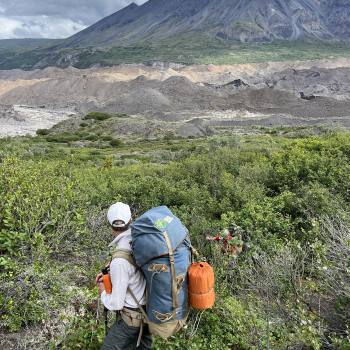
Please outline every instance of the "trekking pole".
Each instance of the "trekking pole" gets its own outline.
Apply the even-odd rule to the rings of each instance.
[[[112,292],[112,286],[110,276],[109,274],[110,270],[109,265],[108,265],[101,270],[103,277],[102,275],[102,280],[107,294],[111,294]],[[109,329],[108,328],[108,310],[105,306],[104,308],[104,312],[105,326],[105,334],[107,335]]]
[[[96,324],[98,324],[100,316],[100,298],[97,299],[96,312]]]
[[[105,331],[105,335],[107,336],[109,330],[108,325],[108,310],[105,306],[104,309],[104,315]]]
[[[101,270],[102,274],[102,283],[104,284],[105,290],[107,294],[111,294],[112,290],[112,287],[109,272],[109,266],[107,266]],[[108,310],[105,306],[104,309],[104,315],[105,331],[105,335],[107,335],[109,330],[108,325]]]

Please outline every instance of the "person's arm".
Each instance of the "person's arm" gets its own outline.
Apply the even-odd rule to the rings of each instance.
[[[127,260],[120,258],[116,258],[118,259],[113,259],[110,265],[110,275],[112,286],[112,294],[107,294],[104,290],[101,294],[101,300],[104,305],[107,309],[111,311],[115,311],[122,310],[124,306],[126,294],[129,283],[129,264]]]

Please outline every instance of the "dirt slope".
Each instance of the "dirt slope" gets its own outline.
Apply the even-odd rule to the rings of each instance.
[[[328,121],[332,124],[335,117],[343,125],[348,125],[345,121],[350,115],[350,60],[339,59],[307,62],[253,64],[225,66],[203,65],[190,66],[166,65],[159,65],[152,67],[140,65],[126,65],[109,68],[97,68],[86,70],[49,68],[41,71],[0,71],[0,105],[14,106],[23,105],[53,112],[52,120],[56,120],[56,111],[76,112],[80,114],[95,110],[126,113],[132,115],[142,115],[150,119],[162,120],[167,122],[180,121],[185,123],[193,118],[209,119],[211,125],[215,124],[220,125],[220,120],[224,114],[227,125],[227,111],[232,111],[232,122],[237,121],[234,113],[238,112],[244,115],[251,113],[257,116],[270,116],[279,123],[283,123],[283,116],[296,119],[301,118],[301,122],[316,123]],[[34,124],[38,126],[37,119]]]

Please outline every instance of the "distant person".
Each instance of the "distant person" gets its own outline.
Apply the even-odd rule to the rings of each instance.
[[[143,324],[142,315],[137,304],[141,305],[145,305],[145,294],[146,282],[141,272],[130,262],[126,258],[116,257],[120,252],[125,253],[131,252],[131,232],[130,225],[132,220],[130,206],[119,202],[112,205],[108,211],[107,216],[114,238],[110,244],[111,254],[112,258],[109,267],[110,280],[112,285],[112,292],[108,295],[102,280],[103,276],[101,273],[97,275],[96,280],[103,305],[110,311],[120,311],[120,318],[113,324],[105,338],[101,350],[147,349],[151,349],[152,345],[152,338],[149,331],[148,326]]]

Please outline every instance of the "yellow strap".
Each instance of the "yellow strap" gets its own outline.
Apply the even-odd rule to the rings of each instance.
[[[172,294],[173,314],[173,318],[176,319],[176,310],[178,307],[177,289],[176,276],[175,267],[174,254],[173,249],[171,245],[171,242],[167,233],[168,232],[164,232],[163,234],[167,245],[169,254],[170,266],[172,282]]]

